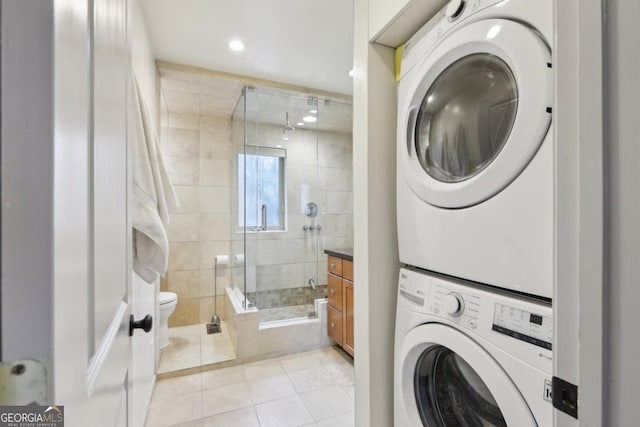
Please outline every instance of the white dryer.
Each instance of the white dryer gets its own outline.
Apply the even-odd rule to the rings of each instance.
[[[545,298],[552,298],[553,214],[553,138],[551,126],[552,87],[551,51],[552,31],[552,0],[453,0],[405,44],[401,64],[401,78],[398,89],[397,200],[400,261],[412,266]]]
[[[550,306],[533,299],[493,292],[416,271],[401,269],[400,275],[396,323],[394,387],[394,426],[399,427],[415,426],[442,427],[469,426],[494,426],[543,427],[552,426],[551,380],[552,376],[552,312]]]

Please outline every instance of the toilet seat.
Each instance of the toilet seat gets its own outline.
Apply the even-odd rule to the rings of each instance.
[[[172,292],[160,292],[159,295],[159,302],[161,306],[163,305],[170,304],[176,301],[177,301],[177,294]]]

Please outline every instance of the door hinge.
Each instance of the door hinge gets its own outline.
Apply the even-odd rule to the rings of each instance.
[[[0,406],[19,406],[35,404],[45,405],[47,401],[47,380],[46,369],[44,365],[38,361],[25,359],[9,362],[0,362]]]
[[[562,379],[554,376],[552,379],[552,401],[553,407],[577,419],[578,419],[578,386],[577,386]]]

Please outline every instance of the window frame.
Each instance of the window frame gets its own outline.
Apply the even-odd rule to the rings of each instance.
[[[283,148],[277,148],[248,145],[238,146],[235,155],[235,179],[237,183],[235,208],[238,212],[234,216],[234,220],[236,232],[260,233],[269,232],[286,232],[288,219],[287,210],[287,150]],[[246,184],[244,177],[240,178],[240,163],[244,157],[248,155],[279,158],[279,205],[280,209],[279,220],[279,225],[275,226],[269,226],[263,231],[258,223],[258,225],[245,226],[248,218],[243,196],[246,192]],[[243,170],[246,170],[246,160],[244,160]],[[260,217],[256,211],[256,217]]]

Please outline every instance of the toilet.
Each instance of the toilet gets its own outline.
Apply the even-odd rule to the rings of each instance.
[[[161,349],[167,346],[169,342],[168,333],[168,319],[174,311],[177,304],[177,294],[172,292],[159,292],[159,315],[160,319],[159,326],[159,345]]]

